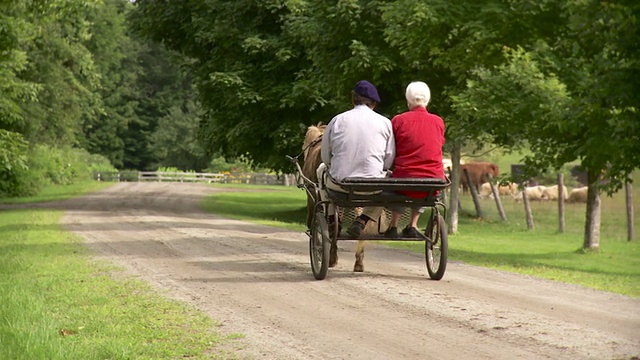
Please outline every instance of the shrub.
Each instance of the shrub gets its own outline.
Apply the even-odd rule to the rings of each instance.
[[[111,172],[116,170],[106,158],[100,155],[91,155],[85,149],[69,148],[58,148],[45,145],[35,145],[26,155],[26,166],[13,167],[9,170],[0,170],[0,196],[7,196],[11,197],[35,195],[44,187],[51,185],[65,185],[92,178],[94,169],[106,169]]]
[[[28,143],[21,134],[0,129],[0,195],[14,196],[13,194],[21,190],[22,186],[19,179],[27,173],[28,165]]]

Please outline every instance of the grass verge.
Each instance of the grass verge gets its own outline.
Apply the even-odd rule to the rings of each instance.
[[[586,208],[584,204],[566,204],[565,217],[566,229],[564,233],[558,233],[557,202],[532,202],[535,229],[527,230],[523,205],[508,198],[502,200],[508,219],[507,223],[501,221],[493,200],[481,201],[486,218],[478,219],[471,213],[474,204],[469,197],[462,197],[461,202],[464,210],[460,214],[458,234],[449,236],[449,260],[536,276],[543,278],[636,297],[640,297],[640,242],[626,240],[626,222],[623,194],[617,194],[612,197],[603,196],[600,249],[598,253],[586,253],[581,250],[583,239]],[[294,187],[263,186],[254,188],[253,192],[216,192],[202,202],[205,210],[227,217],[282,227],[303,232],[306,228],[303,223],[306,216],[305,192]],[[386,242],[385,244],[418,252],[424,252],[423,242]],[[636,196],[634,207],[640,208],[640,199]],[[635,211],[635,224],[639,223],[640,214]],[[636,185],[635,194],[640,194],[640,185]],[[244,188],[240,185],[226,189]],[[423,227],[426,215],[420,220]]]
[[[78,237],[65,231],[60,224],[62,211],[46,210],[17,209],[0,211],[0,319],[0,359],[38,359],[59,360],[80,359],[225,359],[234,358],[233,354],[220,350],[226,340],[217,333],[216,326],[207,316],[180,302],[167,300],[142,282],[121,277],[117,279],[112,276],[120,270],[107,263],[93,261]],[[85,184],[49,189],[38,198],[14,199],[13,203],[59,199],[109,185],[91,182]]]

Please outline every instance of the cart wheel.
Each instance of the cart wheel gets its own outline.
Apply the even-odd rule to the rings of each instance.
[[[331,242],[327,222],[322,212],[316,212],[313,222],[311,231],[309,245],[311,266],[314,277],[317,280],[322,280],[327,276],[329,262]]]
[[[425,251],[427,270],[431,279],[436,280],[440,280],[444,275],[446,269],[448,249],[447,233],[444,219],[442,215],[438,214],[436,216],[432,216],[427,226],[427,232],[426,234],[428,238],[425,242]]]

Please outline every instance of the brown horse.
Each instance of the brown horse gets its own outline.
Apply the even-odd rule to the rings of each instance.
[[[303,175],[312,181],[318,183],[317,173],[316,170],[322,162],[321,155],[321,138],[326,127],[327,126],[319,122],[318,125],[309,126],[307,131],[305,137],[302,149],[303,149],[304,161],[302,168]],[[314,214],[314,201],[308,194],[307,199],[307,219],[306,223],[308,228],[310,228]]]
[[[304,163],[302,167],[302,171],[304,176],[317,183],[318,181],[316,169],[322,163],[321,154],[321,138],[326,125],[320,123],[316,125],[309,126],[307,130],[302,148],[304,153]],[[365,240],[359,240],[357,246],[355,255],[356,259],[354,266],[354,272],[361,272],[365,269],[363,265]],[[335,267],[338,261],[337,246],[337,240],[332,236],[330,255],[329,267]],[[315,204],[313,199],[307,194],[307,227],[311,227],[314,211]],[[378,231],[377,223],[370,221],[363,231],[363,234],[376,234]],[[356,217],[358,213],[362,209],[356,209]],[[334,229],[329,229],[331,234]],[[387,219],[383,216],[383,220]]]

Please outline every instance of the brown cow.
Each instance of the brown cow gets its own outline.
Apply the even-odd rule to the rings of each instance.
[[[469,185],[463,171],[466,169],[469,175],[469,177],[477,192],[479,192],[480,188],[482,184],[489,181],[488,173],[495,179],[499,176],[499,170],[498,166],[494,163],[488,162],[475,162],[461,165],[460,170],[460,182],[463,189],[463,192],[467,192],[469,189]]]

